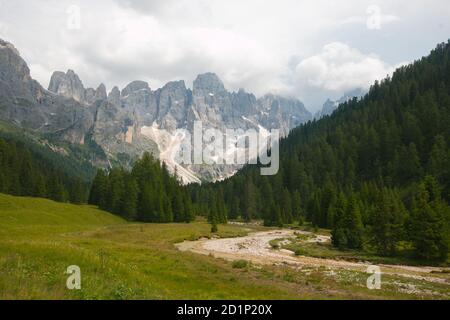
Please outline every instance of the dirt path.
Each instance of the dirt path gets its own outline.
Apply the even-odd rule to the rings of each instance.
[[[235,238],[213,239],[203,239],[196,241],[186,241],[176,245],[179,250],[192,252],[205,255],[212,255],[217,258],[222,258],[231,261],[242,259],[250,261],[253,263],[263,265],[286,265],[298,268],[303,266],[322,267],[333,269],[340,268],[358,271],[365,272],[370,264],[368,263],[351,262],[342,260],[325,259],[302,256],[296,256],[290,251],[282,249],[276,251],[270,246],[269,242],[276,239],[285,238],[294,238],[298,233],[302,233],[306,235],[313,235],[312,233],[289,230],[275,230],[271,231],[252,233],[243,237]],[[381,269],[382,273],[401,276],[411,278],[450,285],[449,280],[435,272],[441,272],[443,268],[429,267],[420,267],[397,265],[383,265],[378,265]],[[329,242],[331,237],[314,235],[310,242]]]

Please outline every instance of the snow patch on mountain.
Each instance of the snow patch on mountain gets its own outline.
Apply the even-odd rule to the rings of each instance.
[[[173,133],[161,128],[157,123],[153,123],[152,126],[143,126],[141,129],[141,134],[155,142],[157,145],[160,153],[159,157],[161,162],[165,163],[170,172],[177,175],[181,180],[181,182],[185,184],[196,183],[201,183],[201,180],[190,170],[182,166],[177,160],[177,154],[181,151],[181,147],[187,136],[180,130]]]

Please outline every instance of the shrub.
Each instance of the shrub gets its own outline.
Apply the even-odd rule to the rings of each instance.
[[[233,268],[238,269],[243,269],[248,267],[249,266],[249,262],[245,260],[235,260],[234,262],[233,260],[232,266]]]
[[[306,255],[306,251],[302,249],[298,248],[300,249],[296,249],[294,253],[295,253],[296,256],[304,256]]]

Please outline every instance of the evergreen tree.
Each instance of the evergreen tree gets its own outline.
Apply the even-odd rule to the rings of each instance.
[[[86,198],[85,194],[86,188],[83,183],[80,179],[76,179],[74,182],[72,187],[70,200],[72,203],[79,204],[85,203]]]
[[[448,206],[441,200],[436,180],[428,175],[423,182],[418,185],[415,196],[411,218],[411,238],[415,248],[416,255],[422,259],[433,260],[440,260],[444,261],[447,259],[449,247],[448,238],[448,216],[450,213]]]
[[[348,239],[346,229],[347,228],[346,223],[346,219],[347,201],[344,194],[341,192],[338,196],[336,201],[336,205],[334,207],[334,226],[332,230],[332,243],[333,245],[342,249],[348,247]]]
[[[303,213],[301,197],[299,191],[295,191],[293,194],[292,199],[292,203],[293,217],[298,221],[303,221],[304,218]]]
[[[282,196],[281,211],[282,221],[285,223],[290,224],[293,222],[292,205],[291,197],[290,192],[286,189],[284,189],[283,192]]]
[[[405,229],[404,227],[407,216],[406,210],[398,195],[397,195],[392,191],[384,188],[379,194],[371,215],[370,235],[371,241],[378,253],[385,255],[394,255],[397,249],[397,243],[405,239]]]
[[[138,185],[136,181],[131,177],[127,177],[125,184],[125,188],[126,192],[124,193],[124,197],[122,205],[121,215],[125,218],[129,220],[137,220],[138,200]]]
[[[91,189],[90,191],[88,203],[93,205],[97,205],[100,207],[105,208],[106,206],[106,197],[108,185],[108,177],[104,170],[100,169],[99,169],[92,183]]]
[[[364,230],[361,217],[360,205],[354,193],[350,197],[348,204],[348,207],[346,211],[346,217],[345,221],[347,232],[347,244],[348,248],[355,249],[361,249],[363,245],[363,236]]]
[[[183,199],[181,194],[177,192],[178,193],[175,193],[172,199],[172,208],[175,222],[182,222],[186,221],[185,212],[185,208]]]
[[[245,207],[243,219],[247,221],[251,221],[254,217],[256,217],[257,204],[256,203],[257,199],[255,187],[252,181],[253,180],[248,180],[247,184],[246,184],[244,197],[245,199]]]

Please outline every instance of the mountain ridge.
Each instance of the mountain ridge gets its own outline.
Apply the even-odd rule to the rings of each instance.
[[[194,81],[192,89],[187,88],[183,80],[169,82],[159,89],[152,90],[147,82],[139,80],[131,82],[121,90],[115,86],[108,93],[104,84],[100,84],[97,89],[85,88],[79,76],[71,69],[65,72],[55,71],[52,75],[47,90],[31,78],[29,68],[13,45],[1,39],[0,46],[0,97],[6,101],[0,112],[0,119],[8,121],[25,128],[44,133],[62,141],[83,145],[92,143],[101,148],[107,159],[97,160],[97,165],[108,166],[115,162],[127,166],[142,155],[143,151],[151,151],[155,156],[172,151],[165,148],[177,129],[186,129],[192,133],[194,122],[202,121],[204,128],[231,129],[280,129],[282,136],[286,136],[295,127],[312,119],[312,115],[299,100],[270,94],[257,99],[254,95],[243,90],[236,92],[229,92],[216,74],[210,72],[198,75]],[[185,166],[185,169],[198,178],[193,181],[187,180],[186,183],[222,179],[236,171],[238,167],[216,166],[201,168],[194,166]],[[162,137],[162,141],[145,135],[142,128],[155,127],[158,131],[157,137]],[[162,159],[168,162],[169,168],[173,171],[180,166],[174,158]]]

